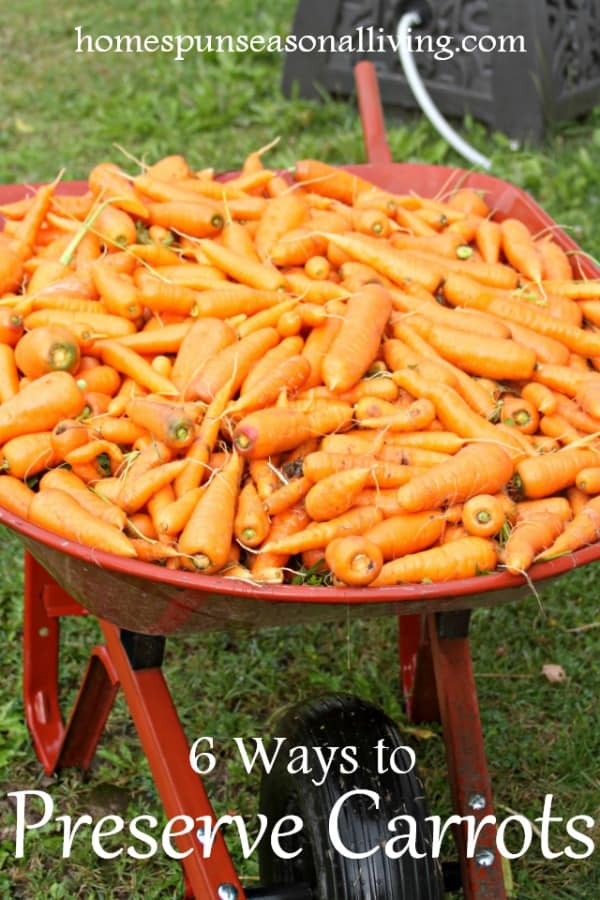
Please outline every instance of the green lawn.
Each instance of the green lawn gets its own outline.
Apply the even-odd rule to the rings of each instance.
[[[269,162],[286,167],[302,156],[317,156],[331,162],[359,162],[365,159],[355,103],[288,101],[278,91],[282,61],[276,54],[191,56],[180,63],[165,55],[75,54],[77,24],[87,33],[286,33],[296,3],[261,4],[254,0],[202,2],[141,0],[134,8],[87,0],[65,10],[38,0],[25,0],[17,6],[4,5],[0,38],[0,182],[49,180],[64,166],[67,178],[81,178],[100,159],[125,160],[114,144],[151,161],[168,152],[183,152],[196,167],[236,168],[249,151],[281,136]],[[474,614],[472,633],[475,670],[498,815],[541,816],[545,794],[555,795],[555,814],[565,819],[584,814],[596,817],[594,840],[600,846],[600,729],[597,708],[600,695],[600,607],[596,567],[588,567],[525,602]],[[176,639],[167,644],[165,671],[189,736],[214,735],[220,762],[207,784],[218,811],[237,810],[253,822],[258,779],[247,777],[232,749],[231,737],[266,735],[279,710],[297,699],[326,690],[350,690],[373,700],[402,723],[393,619],[374,622]],[[74,856],[62,860],[60,835],[52,829],[28,836],[25,859],[15,861],[7,790],[42,788],[52,793],[58,813],[119,811],[126,817],[161,811],[124,704],[117,704],[88,781],[72,770],[53,780],[43,779],[25,727],[20,693],[22,584],[18,543],[4,531],[0,551],[1,639],[0,750],[2,793],[0,797],[0,896],[21,898],[163,898],[180,896],[180,868],[159,854],[150,862],[96,860],[87,840],[76,841]],[[493,158],[493,172],[527,189],[593,255],[600,256],[600,106],[583,121],[563,124],[539,148],[512,150],[508,141],[471,122],[463,125],[465,136]],[[587,860],[545,860],[535,846],[511,867],[519,900],[593,900],[600,895],[599,853]],[[389,136],[395,160],[461,164],[424,121],[408,116],[405,122],[389,121]],[[438,726],[411,734],[434,813],[449,813],[443,745]],[[95,622],[75,620],[64,628],[68,657],[62,674],[66,690],[72,694],[88,648],[97,637]],[[551,685],[540,673],[545,663],[562,664],[568,679]],[[551,848],[562,850],[567,842],[563,824],[552,826]],[[239,865],[249,884],[258,877],[255,858]]]

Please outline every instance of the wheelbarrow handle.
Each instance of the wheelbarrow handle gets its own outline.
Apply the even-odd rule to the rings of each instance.
[[[354,74],[357,91],[359,110],[366,152],[368,161],[373,164],[387,164],[392,162],[391,152],[387,140],[377,74],[375,67],[370,61],[361,61],[354,66]]]

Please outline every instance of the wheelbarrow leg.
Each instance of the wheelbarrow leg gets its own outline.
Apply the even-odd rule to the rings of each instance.
[[[455,835],[459,851],[463,891],[466,900],[505,900],[506,896],[500,856],[496,848],[496,829],[494,824],[486,824],[481,830],[474,847],[469,848],[466,823],[470,820],[476,827],[486,817],[493,817],[491,784],[488,772],[468,637],[469,611],[458,611],[427,616],[427,629],[433,670],[445,743],[452,801],[455,816],[468,818],[456,828]]]
[[[400,674],[406,713],[409,720],[413,722],[425,722],[440,721],[440,714],[431,654],[431,649],[427,632],[427,621],[424,615],[413,614],[399,617],[399,640]]]
[[[36,752],[47,774],[51,774],[61,767],[76,766],[87,771],[118,691],[118,682],[105,648],[96,646],[93,650],[67,725],[63,724],[58,695],[58,680],[60,615],[85,615],[85,610],[62,589],[49,574],[30,554],[26,552],[25,557],[23,693],[26,717]]]
[[[161,639],[121,632],[112,624],[99,619],[108,650],[154,779],[168,821],[187,815],[193,818],[206,817],[214,824],[215,815],[199,775],[194,772],[190,764],[190,750],[160,666],[162,660]],[[199,900],[244,900],[245,896],[220,831],[208,856],[203,858],[203,848],[198,832],[202,823],[196,823],[191,832],[173,838],[180,852],[189,854],[181,860],[186,880],[188,895]],[[183,822],[179,818],[177,830],[183,831]]]

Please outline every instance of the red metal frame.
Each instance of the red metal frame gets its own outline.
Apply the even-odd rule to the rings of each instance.
[[[88,770],[118,690],[122,689],[168,820],[180,815],[216,817],[201,780],[189,766],[189,746],[159,664],[150,668],[136,669],[129,659],[118,626],[99,619],[105,643],[93,648],[67,724],[62,719],[59,701],[59,627],[62,616],[85,614],[85,610],[62,589],[43,566],[26,551],[24,610],[24,698],[27,721],[37,754],[48,775],[70,765]],[[442,635],[435,615],[457,617],[457,612],[405,617],[407,628],[399,630],[403,680],[409,712],[413,720],[439,718],[443,725],[454,814],[462,816],[492,815],[491,794],[467,635],[448,637]],[[204,860],[201,843],[194,833],[175,839],[180,851],[193,850],[182,862],[188,896],[201,900],[218,896],[217,888],[224,883],[236,886],[239,900],[245,897],[222,836],[216,840],[210,856]],[[460,854],[464,893],[466,900],[502,900],[505,896],[498,855],[491,867],[480,866],[475,858],[466,858],[465,829],[457,829],[456,836]],[[494,847],[494,830],[487,826],[478,845],[478,851]],[[474,795],[485,797],[485,807],[475,810],[469,802]]]

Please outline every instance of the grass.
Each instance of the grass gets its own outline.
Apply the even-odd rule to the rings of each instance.
[[[296,4],[290,0],[266,7],[254,1],[199,3],[185,0],[166,5],[143,0],[132,10],[100,0],[62,9],[34,0],[24,0],[18,7],[4,9],[0,48],[4,84],[0,100],[0,182],[45,180],[64,167],[68,178],[81,178],[99,159],[123,160],[114,143],[151,161],[166,153],[183,151],[194,165],[234,169],[248,152],[280,135],[282,139],[270,158],[273,165],[289,166],[299,157],[316,156],[335,163],[364,160],[361,131],[354,102],[327,100],[321,104],[283,98],[278,88],[282,61],[275,53],[190,56],[182,63],[162,55],[74,54],[76,24],[89,34],[152,33],[286,33]],[[474,664],[497,813],[540,816],[545,795],[554,795],[555,814],[566,820],[585,813],[597,819],[592,835],[599,845],[600,733],[598,718],[600,636],[599,615],[597,565],[568,576],[535,598],[474,614],[472,629]],[[347,690],[373,700],[406,726],[400,705],[394,620],[200,636],[169,641],[164,668],[188,736],[214,735],[219,765],[206,781],[217,811],[238,810],[253,828],[259,778],[245,774],[231,738],[267,735],[281,710],[291,702],[322,691]],[[50,791],[58,814],[119,812],[127,819],[144,813],[162,816],[154,787],[125,706],[118,701],[88,778],[70,770],[51,780],[43,777],[24,726],[20,694],[22,595],[19,546],[14,538],[4,532],[0,552],[1,622],[0,761],[1,765],[0,896],[23,898],[165,898],[181,896],[180,867],[160,853],[141,865],[126,857],[102,862],[94,856],[84,832],[74,843],[74,855],[64,860],[58,827],[28,834],[25,859],[15,860],[8,790],[37,788]],[[599,107],[582,120],[561,125],[537,148],[514,149],[505,138],[469,121],[461,127],[467,138],[492,157],[494,173],[527,189],[593,255],[600,256],[600,111]],[[567,900],[600,896],[598,853],[588,859],[544,859],[535,844],[511,869],[519,900]],[[423,119],[407,114],[403,121],[388,119],[389,137],[395,160],[461,165]],[[426,783],[432,811],[445,816],[449,811],[444,750],[438,725],[409,731]],[[71,698],[89,648],[98,637],[94,621],[73,620],[64,627],[65,657],[60,676]],[[239,847],[232,843],[233,854],[248,884],[258,878],[256,856],[242,862]],[[553,685],[540,675],[544,663],[559,663],[566,671],[567,681]],[[567,843],[564,822],[552,826],[551,847],[562,851]]]

